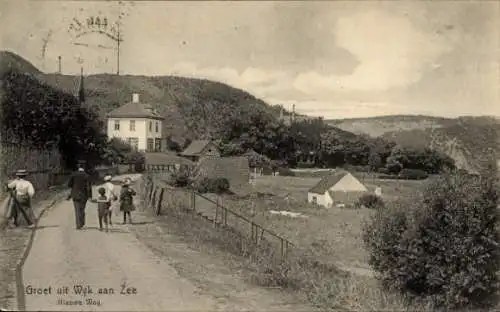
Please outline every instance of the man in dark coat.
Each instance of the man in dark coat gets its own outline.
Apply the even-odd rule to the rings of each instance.
[[[76,229],[81,229],[85,224],[85,210],[87,201],[92,198],[92,191],[90,177],[85,171],[84,167],[85,163],[84,161],[79,161],[77,172],[73,173],[68,182],[68,186],[71,190],[70,196],[67,198],[73,200],[74,207],[75,211]]]

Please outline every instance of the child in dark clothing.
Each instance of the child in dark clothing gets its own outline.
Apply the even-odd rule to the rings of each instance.
[[[102,187],[98,189],[99,196],[97,200],[96,200],[98,207],[98,216],[100,231],[104,230],[103,229],[103,221],[104,223],[106,232],[108,232],[108,215],[110,210],[111,204],[110,206],[110,201],[106,196],[106,189]]]
[[[123,224],[126,224],[127,220],[127,215],[129,218],[129,223],[132,223],[131,216],[131,211],[135,211],[135,207],[133,202],[133,198],[136,194],[135,190],[133,190],[130,186],[131,182],[130,179],[126,179],[124,184],[122,187],[120,195],[120,210],[123,211]]]

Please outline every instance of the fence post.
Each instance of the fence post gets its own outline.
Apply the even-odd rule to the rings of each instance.
[[[147,188],[146,186],[146,191],[144,195],[145,196],[144,201],[145,199],[145,207],[147,210],[147,208],[149,204],[149,198],[150,192],[152,185],[153,184],[148,184]]]
[[[153,186],[149,195],[148,206],[147,205],[148,210],[152,205],[153,201],[153,196],[155,189],[155,187]]]
[[[256,240],[258,235],[256,225],[252,220],[251,225],[251,230],[252,228],[251,233],[252,237],[251,238],[253,243],[256,243]]]
[[[224,216],[223,217],[223,221],[224,227],[227,227],[227,208],[223,207]]]
[[[194,190],[192,192],[192,208],[193,212],[196,212],[196,194]]]
[[[214,221],[213,219],[214,227],[218,226],[217,225],[217,223],[219,208],[219,198],[217,195],[216,203],[216,207]]]
[[[153,183],[150,188],[150,190],[148,194],[148,197],[147,208],[149,208],[151,204],[152,197],[154,190],[155,187]]]
[[[160,193],[159,198],[156,209],[156,214],[158,217],[161,213],[161,207],[163,199],[164,191],[166,189],[162,188],[161,189]]]
[[[281,262],[285,261],[284,260],[284,242],[283,238],[280,238],[281,248]]]

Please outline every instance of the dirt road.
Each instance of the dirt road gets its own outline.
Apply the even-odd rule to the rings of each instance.
[[[122,225],[114,225],[111,233],[100,232],[97,227],[96,204],[89,203],[87,207],[86,229],[75,231],[75,225],[72,202],[66,201],[58,205],[45,217],[41,219],[32,248],[23,268],[23,280],[25,292],[26,310],[74,311],[79,310],[120,311],[213,310],[214,301],[210,297],[197,294],[197,288],[192,284],[178,275],[175,269],[157,257],[128,231],[127,227]]]
[[[209,289],[205,289],[195,282],[205,274],[198,271],[199,278],[193,279],[194,274],[190,274],[190,278],[180,274],[172,258],[179,258],[173,250],[170,235],[158,233],[140,240],[137,236],[137,230],[142,232],[157,228],[152,222],[127,226],[121,224],[121,217],[113,216],[115,222],[110,233],[98,231],[97,205],[89,202],[86,211],[86,228],[76,231],[72,201],[64,201],[52,209],[49,214],[41,219],[34,240],[33,245],[23,269],[24,298],[26,310],[87,311],[216,311],[255,310],[266,311],[279,309],[285,302],[276,299],[275,295],[267,290],[249,286],[242,286],[243,282],[228,272],[224,276],[224,285],[240,291],[222,296],[216,295]],[[148,247],[147,242],[169,247],[166,251],[168,255],[162,255]],[[190,256],[183,255],[181,262],[195,262],[206,257],[190,252]],[[211,279],[220,280],[222,275],[214,275],[213,263],[204,263],[203,266],[211,265]],[[187,252],[187,247],[176,243],[177,249],[181,248]],[[135,221],[141,221],[141,213],[137,212]]]

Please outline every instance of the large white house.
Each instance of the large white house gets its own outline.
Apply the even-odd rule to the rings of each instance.
[[[132,101],[121,106],[110,112],[107,116],[107,132],[108,138],[119,138],[127,142],[137,150],[150,152],[162,150],[162,123],[164,118],[158,114],[151,104],[144,103],[139,100],[139,94],[134,93],[132,97]]]
[[[322,179],[313,187],[308,192],[308,202],[311,203],[329,208],[330,207],[338,205],[344,205],[346,206],[351,205],[357,201],[360,196],[368,192],[368,189],[355,177],[349,172],[343,170],[339,170],[326,176]]]

